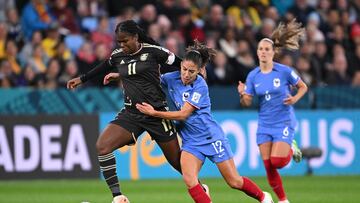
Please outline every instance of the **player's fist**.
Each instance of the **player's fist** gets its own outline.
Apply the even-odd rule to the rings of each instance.
[[[68,81],[67,84],[67,88],[69,89],[73,89],[80,85],[82,83],[80,79],[80,77],[75,77],[77,78],[74,78]]]
[[[237,88],[238,92],[240,95],[244,94],[245,88],[245,84],[240,81],[239,82]]]
[[[116,80],[118,80],[120,78],[120,74],[118,73],[110,73],[106,75],[103,80],[103,84],[106,85],[110,82]]]

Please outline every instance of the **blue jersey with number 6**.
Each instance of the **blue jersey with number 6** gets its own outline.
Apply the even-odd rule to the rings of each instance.
[[[291,86],[295,86],[301,78],[294,72],[294,70],[286,65],[275,63],[272,71],[268,73],[262,73],[259,67],[257,67],[248,74],[246,81],[246,87],[245,92],[250,95],[258,97],[260,107],[259,108],[259,113],[258,122],[259,128],[282,128],[284,127],[295,128],[296,122],[293,106],[284,104],[284,99],[287,98],[291,91]]]
[[[176,71],[162,75],[161,82],[164,88],[167,89],[170,98],[173,104],[177,111],[181,110],[186,101],[187,102],[197,109],[184,121],[180,121],[176,122],[179,132],[183,140],[183,144],[197,145],[201,145],[213,142],[217,140],[225,137],[221,127],[219,125],[212,117],[210,112],[211,110],[211,104],[209,96],[208,87],[205,80],[200,76],[190,85],[184,85],[181,80],[181,76],[179,71]]]

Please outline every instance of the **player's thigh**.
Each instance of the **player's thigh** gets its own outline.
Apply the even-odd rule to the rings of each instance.
[[[96,144],[97,150],[99,154],[104,154],[109,153],[115,150],[116,149],[131,143],[135,141],[131,133],[122,127],[118,125],[110,123],[101,134],[98,139]]]
[[[193,184],[192,186],[196,185],[198,182],[198,174],[202,166],[203,162],[203,161],[198,158],[193,154],[187,151],[182,151],[181,154],[181,166],[183,174],[184,179],[185,181]]]
[[[287,142],[283,142],[281,141],[279,142],[274,142],[272,146],[271,152],[271,156],[274,157],[287,157],[291,149],[291,147]]]
[[[176,136],[169,140],[163,142],[157,141],[157,143],[162,151],[165,157],[172,167],[176,169],[179,173],[183,173],[181,172],[180,159],[181,151],[177,137]]]
[[[272,148],[272,144],[274,143],[270,142],[266,142],[259,145],[260,154],[262,159],[262,160],[266,160],[270,159]]]

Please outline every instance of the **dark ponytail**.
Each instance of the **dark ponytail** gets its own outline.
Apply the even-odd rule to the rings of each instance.
[[[127,20],[122,22],[121,22],[116,26],[115,33],[118,34],[119,32],[123,32],[128,33],[133,36],[137,34],[138,36],[138,41],[141,43],[146,43],[154,45],[160,46],[157,42],[147,35],[145,32],[135,21],[131,20]]]
[[[186,49],[186,53],[183,59],[184,60],[189,60],[193,62],[200,68],[204,67],[209,62],[212,57],[216,55],[216,50],[211,48],[207,47],[196,40],[195,40],[193,46],[190,46]]]

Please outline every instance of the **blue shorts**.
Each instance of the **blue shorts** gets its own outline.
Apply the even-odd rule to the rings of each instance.
[[[219,163],[230,159],[233,158],[233,154],[229,143],[227,139],[225,138],[226,139],[221,139],[214,141],[214,142],[202,145],[196,145],[184,144],[183,142],[182,150],[192,154],[204,163],[206,157],[212,161],[214,163]]]
[[[294,138],[295,130],[293,127],[288,126],[272,128],[260,127],[259,125],[257,132],[257,145],[259,145],[268,142],[285,142],[289,144],[291,147],[292,142]]]

